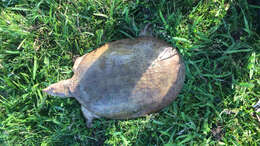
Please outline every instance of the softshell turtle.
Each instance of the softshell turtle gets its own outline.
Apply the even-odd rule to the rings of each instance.
[[[183,85],[185,77],[185,67],[180,55],[172,46],[163,41],[148,35],[146,27],[138,38],[134,39],[123,39],[108,43],[93,51],[78,58],[77,59],[74,64],[73,69],[74,74],[72,78],[55,83],[42,90],[47,93],[54,96],[67,97],[75,97],[80,104],[84,116],[87,120],[86,124],[89,128],[93,119],[103,117],[113,119],[129,119],[143,116],[150,113],[156,112],[170,104],[176,97],[180,91]]]

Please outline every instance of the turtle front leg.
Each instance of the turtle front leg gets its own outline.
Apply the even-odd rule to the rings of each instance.
[[[81,109],[86,120],[86,126],[89,128],[93,127],[92,126],[92,120],[96,118],[98,118],[100,117],[94,114],[88,110],[83,106],[81,106]]]
[[[75,62],[74,63],[73,69],[72,69],[74,73],[75,73],[78,68],[79,65],[84,57],[84,56],[88,55],[86,54],[82,56],[77,58]]]

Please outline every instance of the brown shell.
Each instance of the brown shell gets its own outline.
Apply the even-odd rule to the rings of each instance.
[[[170,104],[176,97],[183,85],[185,77],[185,68],[181,58],[178,52],[165,42],[152,37],[142,37],[135,39],[125,39],[109,43],[83,56],[77,60],[73,68],[74,72],[74,76],[72,78],[72,84],[70,88],[73,96],[89,111],[97,116],[118,119],[125,119],[139,117],[149,113],[155,112]]]

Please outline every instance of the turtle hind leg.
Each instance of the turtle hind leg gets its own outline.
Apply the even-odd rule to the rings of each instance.
[[[92,126],[92,120],[96,118],[98,118],[100,117],[96,115],[91,112],[83,106],[81,106],[81,108],[83,115],[87,121],[86,122],[86,126],[89,128],[93,127]]]

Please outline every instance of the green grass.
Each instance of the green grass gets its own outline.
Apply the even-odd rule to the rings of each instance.
[[[173,0],[169,1],[165,0],[129,1],[115,0],[1,0],[0,6],[0,145],[152,145],[165,145],[180,144],[199,145],[203,144],[218,145],[260,145],[260,122],[257,118],[260,114],[255,112],[252,107],[260,98],[260,45],[259,28],[260,20],[257,14],[260,7],[245,0]],[[124,38],[137,37],[140,31],[147,23],[151,23],[155,36],[166,41],[179,50],[185,60],[186,68],[186,80],[182,92],[172,104],[158,113],[142,118],[131,120],[114,120],[102,119],[93,121],[93,128],[85,128],[85,121],[81,112],[79,103],[74,99],[61,99],[57,97],[48,96],[42,93],[41,89],[55,82],[72,76],[72,66],[76,56],[82,55],[91,51],[107,42]]]

